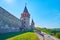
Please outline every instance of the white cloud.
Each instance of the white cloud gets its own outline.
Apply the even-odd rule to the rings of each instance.
[[[14,0],[4,0],[5,3],[9,4],[13,4]]]

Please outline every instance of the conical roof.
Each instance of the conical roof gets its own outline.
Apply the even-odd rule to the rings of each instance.
[[[26,6],[25,7],[23,13],[29,13]]]
[[[26,17],[30,18],[30,15],[28,11],[26,5],[23,12],[21,15],[21,17]]]

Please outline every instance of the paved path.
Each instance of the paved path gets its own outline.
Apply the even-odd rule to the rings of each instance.
[[[41,40],[43,40],[43,37],[37,33],[36,32],[37,37]]]
[[[35,32],[36,34],[40,40],[60,40],[60,39],[58,39],[52,36],[49,36],[47,34],[43,33],[37,31]],[[42,34],[44,34],[42,35]],[[43,36],[43,35],[45,35]],[[41,34],[40,33],[41,33]]]

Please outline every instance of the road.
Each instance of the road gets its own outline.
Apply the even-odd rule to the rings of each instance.
[[[58,39],[52,36],[48,36],[48,34],[42,32],[42,33],[38,31],[35,31],[36,34],[40,40],[60,40],[60,39]]]

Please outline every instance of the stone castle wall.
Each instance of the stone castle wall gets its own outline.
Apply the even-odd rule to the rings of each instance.
[[[26,18],[27,20],[25,20],[26,21],[26,24],[24,24],[24,21],[15,17],[15,16],[11,15],[9,12],[4,9],[2,7],[0,7],[0,33],[8,33],[8,32],[22,32],[22,31],[29,31],[33,29],[33,26],[31,26],[29,25],[30,19],[28,19]],[[29,21],[28,21],[29,20]]]
[[[13,31],[11,32],[16,31],[20,31],[18,30],[20,26],[21,28],[21,24],[20,19],[19,19],[12,15],[4,9],[0,7],[0,33],[3,32],[1,33],[5,32],[9,32]]]

